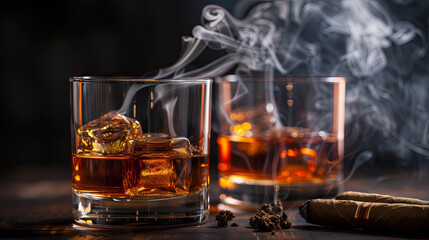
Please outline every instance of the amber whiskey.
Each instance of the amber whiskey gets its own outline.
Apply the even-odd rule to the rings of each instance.
[[[143,155],[135,156],[131,155],[127,156],[90,156],[77,154],[73,156],[73,174],[72,178],[73,189],[81,193],[89,193],[101,196],[118,198],[159,197],[167,197],[185,195],[191,194],[199,191],[203,187],[207,187],[208,165],[208,157],[205,155],[194,155],[190,156],[161,154],[158,152],[154,152]]]
[[[233,189],[235,184],[243,183],[261,185],[289,185],[305,183],[322,183],[336,178],[341,164],[340,157],[338,150],[338,142],[336,138],[323,132],[318,132],[314,133],[308,132],[291,132],[284,134],[281,133],[276,136],[251,137],[231,136],[220,136],[217,141],[219,146],[219,160],[218,167],[220,174],[219,184],[223,188]]]
[[[138,121],[115,112],[110,112],[92,121],[77,130],[77,151],[73,155],[73,188],[76,192],[90,194],[97,196],[118,198],[161,197],[184,196],[198,192],[208,184],[208,155],[200,153],[198,149],[191,145],[188,139],[184,137],[172,137],[164,133],[143,133]]]

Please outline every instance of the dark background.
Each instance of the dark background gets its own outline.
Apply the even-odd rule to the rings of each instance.
[[[2,82],[1,95],[3,113],[2,128],[5,139],[2,144],[1,171],[5,171],[9,168],[25,165],[56,165],[70,167],[70,114],[69,77],[87,75],[140,76],[149,71],[170,65],[180,56],[181,36],[191,34],[193,26],[200,23],[201,8],[210,3],[216,3],[228,8],[228,1],[163,1],[65,1],[40,3],[2,2],[0,8],[0,46],[1,64],[0,77]]]
[[[79,1],[39,2],[30,3],[3,1],[0,5],[0,53],[1,57],[0,74],[1,82],[2,124],[1,132],[3,137],[0,174],[15,168],[25,166],[54,165],[64,169],[69,169],[71,164],[70,135],[70,114],[69,77],[88,75],[140,76],[148,72],[174,63],[180,55],[181,39],[182,35],[191,35],[193,27],[201,23],[201,9],[209,3],[217,4],[234,13],[236,5],[234,1],[221,0],[213,1],[203,0],[139,1],[135,0],[121,1]],[[216,167],[216,150],[213,146],[211,158],[212,169]],[[387,156],[382,151],[377,156],[381,159]],[[196,60],[195,65],[203,65],[203,60]],[[371,146],[372,142],[365,142],[364,146]],[[213,144],[216,136],[212,135]]]

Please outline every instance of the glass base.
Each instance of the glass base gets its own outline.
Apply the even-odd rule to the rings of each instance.
[[[202,223],[207,220],[209,212],[209,200],[208,191],[206,188],[201,191],[192,195],[166,198],[158,198],[150,197],[134,199],[110,198],[88,193],[83,193],[73,190],[72,200],[74,220],[80,225],[91,227],[104,228],[139,228],[144,227],[153,228],[172,227],[184,225],[192,225]]]
[[[225,204],[231,205],[244,208],[260,208],[261,204],[270,203],[274,202],[274,197],[277,193],[279,201],[288,201],[305,200],[317,198],[329,198],[334,197],[342,191],[342,185],[340,179],[336,180],[326,181],[322,183],[305,183],[281,184],[278,192],[276,193],[273,184],[260,184],[240,182],[233,182],[233,187],[221,188],[220,201]],[[229,177],[229,181],[231,182],[234,180]]]

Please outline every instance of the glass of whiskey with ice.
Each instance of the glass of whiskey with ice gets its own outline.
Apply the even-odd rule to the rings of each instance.
[[[342,166],[344,143],[345,78],[340,77],[298,78],[294,77],[274,78],[241,77],[236,74],[216,79],[218,90],[216,106],[219,113],[220,131],[217,141],[219,152],[218,168],[219,172],[219,185],[221,189],[220,199],[223,203],[242,206],[260,206],[260,204],[280,200],[306,199],[318,197],[335,196],[342,187]]]
[[[123,77],[74,77],[70,79],[71,89],[71,126],[73,171],[72,175],[73,217],[78,224],[96,227],[114,227],[125,228],[156,227],[195,224],[203,222],[207,219],[209,208],[208,183],[209,177],[209,154],[212,80],[206,79],[163,80]]]

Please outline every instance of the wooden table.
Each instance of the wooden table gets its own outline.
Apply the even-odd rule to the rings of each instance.
[[[0,238],[22,239],[26,238],[39,239],[189,239],[328,239],[429,239],[429,236],[415,235],[403,235],[391,233],[340,229],[319,226],[308,224],[299,216],[297,207],[300,202],[286,203],[287,213],[293,224],[291,229],[277,231],[274,235],[270,232],[260,232],[249,227],[249,218],[256,213],[249,211],[233,210],[237,218],[232,221],[238,223],[239,227],[230,227],[220,228],[216,226],[215,216],[218,210],[228,207],[215,202],[218,190],[217,184],[212,184],[211,189],[212,200],[210,217],[207,222],[201,225],[180,228],[136,231],[126,230],[108,231],[80,227],[73,224],[71,211],[70,174],[66,169],[51,167],[33,167],[31,168],[21,168],[9,171],[0,178]],[[366,176],[362,176],[357,176],[345,183],[345,190],[372,192],[425,199],[429,200],[429,182],[410,180],[401,176],[389,176],[385,179],[377,179]]]

